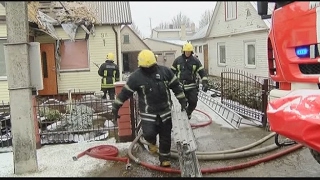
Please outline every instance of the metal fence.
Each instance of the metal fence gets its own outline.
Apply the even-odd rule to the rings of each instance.
[[[221,75],[221,102],[225,105],[234,110],[238,113],[242,115],[258,122],[265,128],[267,124],[267,120],[266,111],[268,100],[268,94],[271,89],[275,86],[274,82],[269,80],[269,78],[265,78],[253,75],[244,71],[235,69],[224,69]]]
[[[42,145],[49,144],[56,144],[71,143],[85,141],[92,141],[103,140],[114,136],[118,141],[117,132],[117,124],[113,124],[113,117],[111,109],[112,101],[100,99],[101,97],[93,95],[85,95],[87,92],[79,92],[69,96],[63,95],[59,95],[52,97],[44,97],[38,96],[34,108],[36,109],[37,115],[40,139]],[[13,145],[12,144],[10,117],[10,109],[8,104],[1,104],[0,107],[1,132],[0,141],[0,148]]]

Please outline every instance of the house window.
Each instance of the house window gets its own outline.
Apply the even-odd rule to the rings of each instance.
[[[227,64],[226,63],[226,50],[225,43],[218,43],[218,49],[217,47],[218,51],[217,54],[218,64],[223,65]]]
[[[230,1],[226,1],[225,4],[225,14],[226,20],[232,20],[237,18],[237,3],[235,2]]]
[[[245,62],[245,66],[249,68],[255,68],[256,64],[256,59],[255,46],[255,42],[245,42],[245,58],[244,56]]]
[[[123,41],[124,44],[129,44],[129,35],[123,35],[124,39],[124,43]]]
[[[194,53],[197,53],[197,46],[195,46],[194,49]]]
[[[202,46],[199,46],[199,53],[202,53]]]
[[[61,54],[61,58],[60,67],[61,71],[66,70],[84,70],[89,69],[89,61],[88,50],[89,52],[88,46],[88,42],[85,40],[76,40],[73,42],[69,40],[64,40],[61,45],[60,49]]]
[[[0,39],[0,81],[1,79],[4,80],[8,79],[5,77],[7,76],[6,73],[5,56],[4,53],[4,43],[7,43],[7,39]]]

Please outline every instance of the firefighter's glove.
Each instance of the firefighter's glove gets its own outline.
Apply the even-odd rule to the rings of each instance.
[[[187,106],[187,99],[185,98],[181,98],[183,99],[179,99],[179,102],[181,106],[181,111],[185,111]]]
[[[209,88],[208,80],[202,80],[202,91],[207,92]]]

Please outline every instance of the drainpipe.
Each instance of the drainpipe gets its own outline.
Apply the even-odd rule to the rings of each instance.
[[[122,68],[123,70],[122,66],[122,62],[120,61],[119,46],[119,40],[118,42],[120,34],[118,33],[113,24],[112,28],[115,34],[116,44],[116,50],[117,60],[117,64],[119,67],[119,74],[120,78],[119,76],[120,81],[122,81]]]

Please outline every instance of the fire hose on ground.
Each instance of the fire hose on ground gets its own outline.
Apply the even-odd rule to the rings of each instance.
[[[133,148],[139,141],[144,144],[146,143],[141,138],[143,133],[140,133],[133,141],[130,145],[128,151],[128,157],[118,157],[118,150],[115,146],[109,145],[104,145],[92,147],[85,151],[74,157],[73,156],[73,160],[76,160],[85,155],[100,159],[125,162],[126,164],[126,169],[130,169],[131,165],[129,162],[129,158],[132,160],[136,163],[150,169],[162,172],[179,174],[181,173],[179,169],[170,168],[166,168],[162,167],[142,161],[135,157],[132,152]],[[270,134],[255,142],[251,144],[241,147],[229,150],[209,152],[195,152],[199,160],[226,160],[231,159],[242,158],[256,155],[269,152],[279,148],[279,146],[275,144],[252,150],[248,150],[259,145],[276,135],[276,133],[270,133]],[[242,169],[254,166],[261,163],[270,161],[290,153],[305,146],[298,144],[291,147],[278,152],[271,155],[247,162],[235,165],[216,168],[207,168],[201,169],[202,174],[209,173],[214,173],[230,171]],[[212,124],[212,118],[207,114],[199,110],[195,110],[200,112],[208,117],[210,121],[200,124],[190,124],[194,128],[203,127]],[[178,158],[177,150],[173,149],[172,148],[171,153],[173,158]]]

